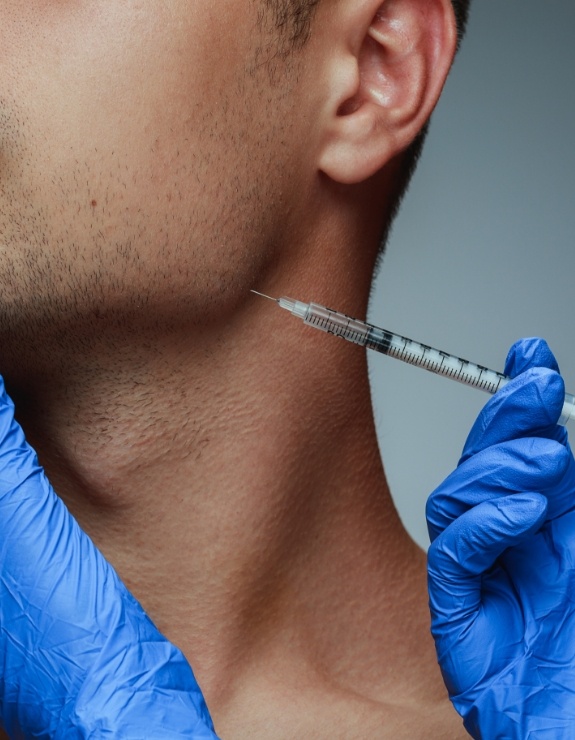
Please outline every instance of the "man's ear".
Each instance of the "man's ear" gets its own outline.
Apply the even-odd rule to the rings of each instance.
[[[372,176],[413,141],[430,116],[438,99],[455,54],[457,35],[451,0],[343,0],[339,5],[340,18],[330,28],[339,36],[332,48],[331,62],[328,67],[329,90],[326,125],[320,153],[319,168],[334,181],[345,184],[359,183]]]

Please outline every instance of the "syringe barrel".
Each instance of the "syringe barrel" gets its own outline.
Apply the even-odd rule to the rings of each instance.
[[[280,306],[302,319],[307,324],[323,331],[345,339],[351,342],[393,357],[407,363],[493,394],[508,383],[510,379],[503,374],[433,348],[429,346],[353,318],[316,303],[305,303],[282,297],[278,302]],[[558,425],[566,425],[569,420],[575,420],[575,396],[567,392]]]
[[[441,351],[397,334],[372,326],[369,332],[366,345],[369,349],[373,349],[415,366],[420,367],[434,373],[493,394],[507,382],[507,378],[502,374],[453,355]]]
[[[557,423],[561,425],[566,425],[568,421],[575,419],[575,396],[569,393],[566,393],[561,415]]]
[[[304,318],[304,323],[336,336],[338,336],[358,345],[362,346],[366,345],[368,335],[371,327],[363,322],[334,311],[319,304],[310,303],[306,314]]]

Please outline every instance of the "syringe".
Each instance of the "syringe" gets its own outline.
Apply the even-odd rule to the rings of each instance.
[[[379,352],[432,372],[493,394],[509,382],[510,378],[503,374],[378,327],[350,317],[344,314],[315,303],[306,303],[285,297],[273,298],[257,291],[251,290],[256,294],[274,301],[281,307],[311,326],[372,350]],[[564,425],[570,420],[575,418],[575,396],[567,393],[558,423]]]

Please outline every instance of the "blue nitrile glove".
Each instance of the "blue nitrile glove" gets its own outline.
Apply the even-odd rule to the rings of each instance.
[[[515,740],[575,738],[575,464],[564,428],[556,425],[563,404],[564,386],[554,357],[543,340],[531,339],[516,343],[508,356],[505,373],[515,378],[488,402],[469,434],[459,466],[429,498],[427,512],[431,544],[428,557],[429,586],[432,627],[439,663],[453,704],[464,719],[465,728],[474,738]]]
[[[209,714],[191,669],[182,653],[162,636],[53,491],[13,415],[13,406],[0,379],[0,711],[2,722],[12,738],[155,738],[216,738]]]

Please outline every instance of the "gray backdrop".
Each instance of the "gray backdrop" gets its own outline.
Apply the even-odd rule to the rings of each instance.
[[[375,282],[369,320],[378,325],[500,371],[510,344],[521,336],[544,336],[555,352],[570,392],[575,393],[575,342],[573,336],[575,269],[575,152],[571,141],[575,127],[575,3],[571,0],[474,0],[468,33],[434,118],[422,160],[394,229],[382,269]],[[411,534],[424,548],[428,543],[424,515],[425,498],[454,467],[469,428],[487,395],[374,353],[369,353],[375,415],[384,463],[398,509]]]

